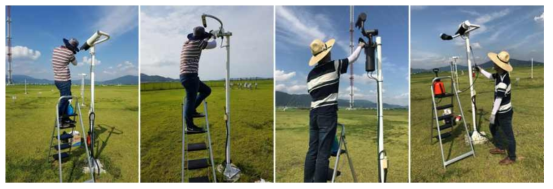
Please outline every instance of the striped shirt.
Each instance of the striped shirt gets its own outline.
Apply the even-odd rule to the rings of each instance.
[[[308,75],[307,84],[308,92],[312,98],[311,105],[311,109],[323,108],[336,109],[338,106],[338,102],[337,104],[339,85],[340,75],[347,72],[347,68],[349,63],[347,59],[341,59],[324,63],[320,63],[312,69]]]
[[[496,73],[491,76],[495,79],[495,86],[494,99],[498,98],[498,97],[502,98],[500,106],[498,110],[498,113],[507,113],[511,111],[512,111],[511,98],[511,84],[510,77],[509,73],[505,73],[502,75],[500,75]]]
[[[189,73],[198,73],[199,65],[199,61],[201,56],[202,48],[202,44],[203,40],[190,40],[186,42],[185,42],[182,48],[180,60],[180,74]]]
[[[54,80],[57,81],[68,81],[71,79],[70,74],[69,63],[75,61],[75,57],[72,51],[64,46],[61,46],[54,49],[52,57],[52,63],[54,74]]]

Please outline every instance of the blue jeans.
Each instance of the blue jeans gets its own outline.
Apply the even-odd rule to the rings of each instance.
[[[71,80],[67,81],[55,81],[55,84],[60,93],[60,97],[63,96],[70,96],[72,95],[71,90]],[[58,107],[59,115],[61,117],[65,117],[63,116],[67,114],[67,109],[69,105],[69,99],[62,99]]]
[[[206,98],[211,94],[211,88],[201,81],[200,80],[197,73],[193,73],[189,74],[180,74],[180,81],[186,92],[185,116],[185,120],[187,127],[194,126],[192,114],[196,113],[196,109],[202,102]]]
[[[329,166],[329,157],[330,159],[332,145],[335,139],[337,124],[337,111],[319,111],[316,109],[310,110],[309,135],[309,148],[306,156],[304,170],[304,182],[327,182]]]
[[[505,148],[504,142],[507,141],[507,147],[508,157],[512,160],[516,160],[516,142],[512,126],[513,110],[506,113],[497,113],[496,118],[495,124],[490,124],[490,130],[494,139],[494,143],[495,147],[504,150]],[[505,136],[502,136],[499,130],[501,130]]]

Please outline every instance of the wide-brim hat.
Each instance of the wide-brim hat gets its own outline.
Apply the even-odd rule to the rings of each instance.
[[[198,26],[193,29],[193,33],[188,34],[187,37],[190,40],[203,40],[203,39],[211,37],[211,34],[207,32],[205,32],[205,28],[201,26]]]
[[[78,51],[79,53],[79,47],[78,49],[79,44],[78,40],[77,40],[74,38],[72,38],[69,40],[65,38],[63,38],[63,41],[66,47],[71,50],[75,55]]]
[[[498,53],[489,52],[488,55],[489,59],[495,64],[502,69],[508,72],[511,72],[513,69],[509,61],[510,61],[510,57],[509,53],[505,51],[501,51],[501,52],[497,54]]]
[[[310,45],[312,56],[309,62],[309,66],[313,66],[315,65],[327,55],[331,50],[335,42],[335,39],[332,39],[328,40],[325,44],[322,40],[318,39],[315,39]]]

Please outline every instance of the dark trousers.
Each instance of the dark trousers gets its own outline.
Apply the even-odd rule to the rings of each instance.
[[[202,102],[206,98],[211,94],[211,88],[201,81],[200,80],[197,73],[192,73],[188,74],[180,74],[180,81],[186,92],[185,116],[185,120],[187,127],[193,126],[194,124],[192,114],[196,113],[196,109]]]
[[[316,108],[310,111],[310,120],[309,124],[310,128],[309,133],[309,148],[306,156],[304,168],[304,182],[327,182],[329,166],[329,160],[331,153],[332,144],[335,138],[337,125],[337,111],[318,112]]]
[[[490,124],[490,130],[494,139],[494,143],[495,147],[500,148],[498,149],[505,150],[505,146],[504,142],[506,141],[507,145],[507,149],[508,155],[511,160],[516,160],[516,142],[513,131],[512,124],[513,110],[506,113],[497,113],[496,118],[495,124]],[[503,132],[504,136],[500,133],[500,129]]]
[[[67,81],[55,81],[55,84],[60,93],[60,97],[63,96],[70,96],[72,95],[71,90],[71,80]],[[58,109],[60,118],[61,117],[65,117],[63,116],[67,114],[67,109],[69,105],[69,99],[63,99],[59,104]]]

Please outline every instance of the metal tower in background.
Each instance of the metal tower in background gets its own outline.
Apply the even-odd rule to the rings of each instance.
[[[350,102],[349,109],[353,109],[354,105],[354,73],[353,64],[349,64],[350,68]],[[352,54],[354,50],[353,37],[354,33],[353,35],[354,29],[353,30],[354,20],[354,6],[350,6],[350,49],[350,54]]]
[[[12,49],[11,42],[11,15],[10,11],[11,7],[9,6],[7,6],[7,14],[6,18],[7,28],[7,49],[8,69],[8,80],[6,84],[9,85],[13,85],[12,74],[12,56],[11,47]]]

